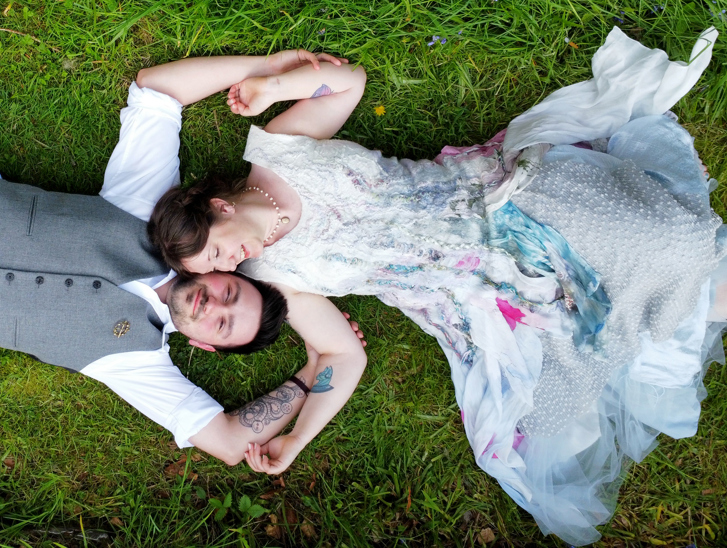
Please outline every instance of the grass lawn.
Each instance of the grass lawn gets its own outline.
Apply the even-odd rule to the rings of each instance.
[[[543,537],[532,519],[475,465],[460,419],[446,361],[439,347],[401,314],[371,298],[345,298],[336,302],[360,322],[369,342],[369,366],[353,398],[280,479],[254,474],[244,464],[233,468],[194,450],[178,450],[169,434],[94,381],[0,349],[0,545],[54,547],[328,546],[563,546],[556,537]],[[0,7],[0,172],[5,179],[54,190],[94,194],[100,189],[105,165],[117,138],[127,88],[140,68],[184,57],[233,53],[260,54],[296,46],[341,55],[365,66],[369,79],[366,94],[339,136],[399,157],[432,158],[442,146],[482,142],[506,126],[509,120],[557,88],[588,78],[591,57],[615,23],[648,46],[665,49],[672,59],[686,60],[698,33],[712,24],[725,33],[727,0],[665,1],[664,5],[636,0],[414,0],[224,1],[138,0],[2,0]],[[697,436],[680,442],[668,438],[643,462],[630,468],[613,521],[602,527],[602,546],[727,546],[727,372],[716,363],[705,379],[709,393]],[[172,338],[172,357],[184,372],[230,410],[278,385],[305,362],[301,342],[289,329],[274,347],[253,357],[220,359],[191,350],[182,336]],[[696,147],[720,186],[713,196],[713,208],[724,217],[727,191],[727,37],[723,34],[704,77],[674,109],[696,140]],[[181,151],[183,180],[189,184],[209,171],[240,173],[245,137],[251,121],[229,114],[222,94],[185,109]],[[262,125],[283,107],[254,120]]]

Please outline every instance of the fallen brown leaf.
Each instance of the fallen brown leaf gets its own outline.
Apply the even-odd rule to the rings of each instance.
[[[179,467],[176,463],[172,463],[165,467],[164,472],[165,475],[169,477],[173,477],[179,474],[180,470],[179,471]]]
[[[289,506],[286,503],[285,508],[285,512],[286,520],[289,525],[298,523],[297,515],[293,508]]]
[[[486,528],[481,530],[477,537],[478,542],[483,545],[485,545],[495,540],[495,535],[491,528]]]
[[[271,524],[266,526],[265,530],[268,536],[272,537],[278,540],[282,539],[282,530],[280,526]]]
[[[283,477],[279,477],[278,479],[273,480],[272,484],[280,487],[285,488],[285,484],[284,479]]]
[[[124,523],[120,518],[116,517],[112,517],[110,521],[111,525],[118,527],[123,527],[124,525]]]
[[[266,500],[272,499],[278,492],[282,491],[282,489],[273,489],[261,495],[260,496],[261,499]]]
[[[171,496],[170,492],[166,490],[158,490],[156,493],[157,498],[164,499],[169,499]]]
[[[412,502],[411,497],[411,487],[409,487],[408,490],[407,503],[405,513],[408,513],[411,507]]]
[[[306,522],[301,525],[301,531],[304,537],[308,539],[317,538],[317,534],[314,526],[310,522]]]
[[[202,455],[199,453],[196,452],[192,454],[191,459],[194,462],[198,462],[202,460]]]
[[[14,458],[12,457],[8,457],[4,459],[3,463],[7,468],[12,469],[15,467],[16,462]]]
[[[709,488],[711,489],[706,489],[702,490],[701,494],[704,495],[710,495],[714,493],[714,489]]]
[[[311,493],[312,492],[316,484],[316,475],[317,474],[313,473],[312,481],[311,482],[308,489]]]
[[[265,530],[268,535],[278,540],[282,538],[283,531],[281,527],[277,524],[279,520],[277,514],[270,514],[268,517],[271,523],[266,526]]]

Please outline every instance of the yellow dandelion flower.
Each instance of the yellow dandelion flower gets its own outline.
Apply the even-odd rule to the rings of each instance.
[[[383,116],[386,112],[385,107],[382,105],[380,105],[374,108],[374,110],[375,114],[378,116]]]

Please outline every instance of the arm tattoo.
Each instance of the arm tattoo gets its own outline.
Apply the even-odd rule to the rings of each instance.
[[[296,398],[305,398],[305,393],[298,386],[292,385],[284,384],[271,393],[264,395],[257,399],[230,413],[231,416],[238,416],[240,424],[246,427],[250,427],[255,433],[259,433],[263,430],[265,426],[275,421],[292,412],[293,408],[290,402]]]
[[[327,96],[333,94],[333,90],[323,83],[313,94],[310,98],[315,98],[323,96]]]
[[[331,366],[327,366],[323,372],[316,376],[317,382],[311,389],[311,393],[321,393],[329,391],[334,389],[334,387],[330,385],[332,378],[333,372]]]

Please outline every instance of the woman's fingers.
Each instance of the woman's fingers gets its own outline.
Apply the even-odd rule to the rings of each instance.
[[[245,452],[245,459],[252,470],[261,473],[274,474],[276,469],[275,465],[272,465],[270,460],[267,455],[268,451],[268,444],[261,446],[257,443],[248,444],[248,451]]]
[[[233,113],[241,114],[240,110],[241,110],[240,100],[239,96],[240,84],[234,84],[228,92],[228,96],[227,103]]]
[[[245,458],[248,464],[254,472],[265,472],[262,461],[262,457],[260,447],[257,443],[254,444],[248,444],[248,450],[245,454]]]

